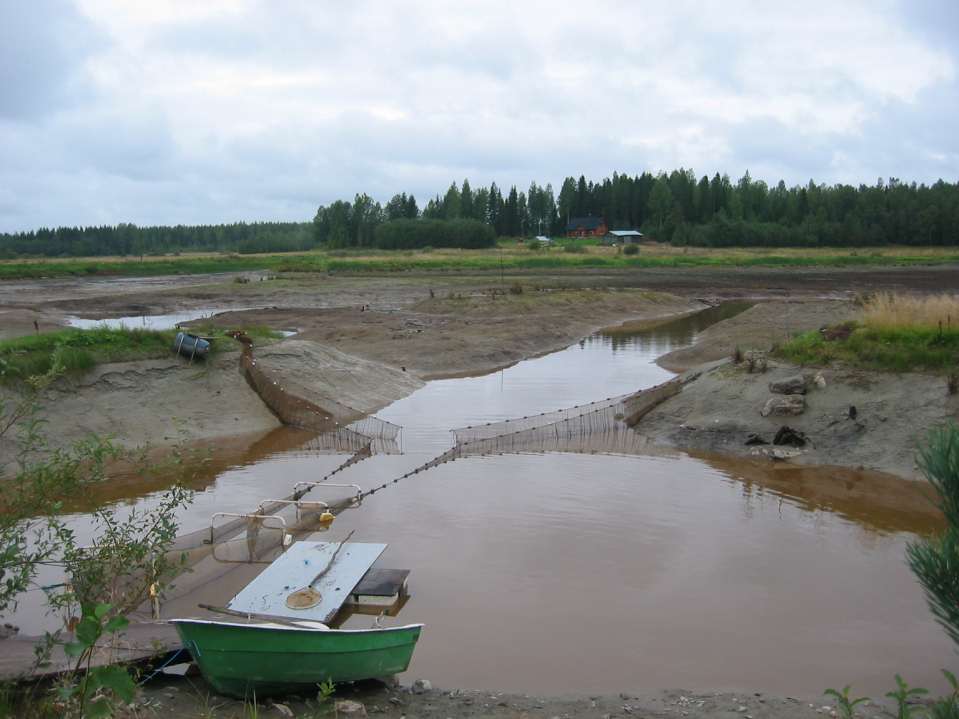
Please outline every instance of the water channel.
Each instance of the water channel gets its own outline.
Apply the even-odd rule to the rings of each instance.
[[[412,597],[395,623],[426,623],[410,672],[440,687],[471,687],[539,693],[601,692],[655,688],[727,689],[818,695],[827,687],[852,683],[859,693],[887,691],[899,671],[913,684],[939,688],[939,668],[955,666],[953,648],[930,616],[920,589],[903,561],[906,542],[939,526],[916,484],[886,476],[829,468],[800,468],[652,449],[639,454],[555,452],[473,457],[440,466],[394,485],[339,516],[326,540],[355,530],[354,540],[390,542],[383,565],[411,569]],[[337,480],[369,487],[405,473],[452,446],[449,429],[557,409],[655,385],[673,376],[654,362],[663,353],[692,343],[700,329],[738,308],[726,307],[645,330],[594,335],[564,350],[484,376],[433,381],[377,415],[402,427],[402,454],[373,456],[343,472]],[[221,446],[183,519],[184,531],[206,526],[213,511],[247,511],[264,498],[286,496],[296,481],[316,480],[347,457],[310,452],[300,431],[287,429]],[[131,485],[121,490],[131,504],[150,502],[155,488]]]

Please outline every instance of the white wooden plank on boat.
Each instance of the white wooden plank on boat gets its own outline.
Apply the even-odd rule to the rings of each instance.
[[[316,575],[326,568],[339,543],[301,541],[295,543],[234,597],[228,604],[228,608],[239,611],[326,622],[332,619],[356,586],[388,545],[377,543],[346,543],[336,556],[331,569],[313,586],[322,597],[316,606],[306,609],[290,609],[285,601],[290,594],[309,585]]]

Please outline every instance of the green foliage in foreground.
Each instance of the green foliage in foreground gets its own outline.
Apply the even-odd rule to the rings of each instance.
[[[946,517],[947,529],[940,536],[912,541],[907,546],[907,562],[925,591],[931,611],[952,640],[959,648],[959,425],[949,423],[931,431],[926,442],[920,450],[919,466],[935,492],[934,502]],[[911,687],[899,674],[895,675],[896,688],[884,695],[896,704],[895,719],[910,719],[921,716],[937,719],[959,719],[959,682],[953,673],[944,669],[943,674],[952,689],[951,694],[936,699],[927,706],[918,704],[919,698],[928,694],[928,690],[920,687]],[[838,712],[843,719],[853,719],[856,705],[868,701],[865,697],[852,699],[848,685],[841,692],[828,688],[825,694],[834,698]]]
[[[932,613],[959,648],[959,425],[949,424],[931,431],[927,444],[920,451],[919,462],[921,470],[935,491],[935,503],[947,519],[947,530],[939,536],[911,542],[907,547],[907,559],[910,567],[924,589]]]
[[[113,716],[115,700],[131,703],[135,699],[136,685],[132,677],[125,668],[118,665],[91,667],[91,662],[100,640],[120,632],[130,624],[124,616],[111,616],[112,604],[100,603],[94,606],[87,605],[82,608],[82,616],[74,631],[75,641],[69,642],[63,647],[67,656],[77,659],[77,670],[83,670],[82,679],[77,683],[70,683],[60,688],[59,697],[66,702],[75,701],[82,716],[93,718]]]
[[[480,253],[433,255],[423,252],[366,250],[360,253],[338,251],[246,256],[236,255],[172,258],[154,261],[66,260],[61,261],[0,263],[0,280],[79,276],[153,276],[247,271],[377,273],[416,271],[498,271],[502,268],[513,270],[633,269],[687,267],[733,267],[900,266],[950,264],[959,263],[959,254],[924,256],[869,254],[860,252],[828,254],[813,252],[807,255],[697,255],[644,255],[642,249],[637,256],[587,254],[571,252],[508,254],[493,249]]]
[[[66,503],[106,480],[106,461],[128,461],[136,473],[147,475],[160,469],[143,455],[123,450],[105,439],[92,436],[68,448],[51,450],[43,433],[38,396],[65,371],[55,348],[47,374],[25,377],[26,391],[12,402],[0,397],[0,438],[16,438],[13,457],[4,457],[0,469],[7,477],[0,485],[0,621],[22,601],[43,604],[48,614],[76,620],[46,635],[36,649],[36,666],[48,662],[54,645],[62,645],[66,655],[76,660],[72,671],[62,674],[54,685],[31,683],[0,686],[0,716],[33,717],[108,717],[135,698],[135,680],[128,669],[117,664],[118,637],[129,623],[125,616],[153,596],[160,599],[183,563],[170,552],[178,531],[177,514],[192,501],[192,493],[177,484],[162,493],[155,505],[130,509],[122,504],[98,507],[91,516],[93,534],[82,538],[67,519]],[[107,664],[94,667],[94,653]],[[183,456],[176,451],[172,461],[179,465]],[[42,594],[27,595],[28,590],[42,590]]]
[[[852,698],[850,695],[851,685],[846,685],[841,692],[832,688],[825,690],[824,695],[833,697],[836,704],[839,715],[843,719],[852,719],[855,715],[855,709],[858,705],[869,701],[869,697]]]
[[[886,693],[885,697],[895,703],[895,711],[885,711],[885,715],[900,719],[910,719],[929,716],[933,719],[959,719],[959,685],[954,674],[946,669],[941,671],[951,687],[952,693],[929,702],[923,702],[920,698],[930,694],[927,689],[920,687],[912,687],[897,673],[895,677],[896,688]],[[842,719],[855,719],[857,706],[861,704],[869,705],[870,699],[866,697],[852,698],[850,694],[851,686],[847,685],[840,691],[830,688],[823,693],[833,698],[838,716]]]
[[[959,364],[959,329],[946,329],[942,330],[921,328],[891,329],[877,329],[850,323],[824,332],[814,331],[801,334],[791,339],[778,350],[779,356],[794,363],[806,365],[826,365],[837,362],[862,368],[897,372],[920,371],[954,372]]]

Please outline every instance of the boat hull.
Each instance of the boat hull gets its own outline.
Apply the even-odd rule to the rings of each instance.
[[[327,681],[342,682],[389,676],[404,671],[408,668],[422,625],[366,630],[315,630],[306,628],[196,620],[174,620],[178,633],[207,681],[220,693],[236,697],[265,696],[316,690],[317,684]]]

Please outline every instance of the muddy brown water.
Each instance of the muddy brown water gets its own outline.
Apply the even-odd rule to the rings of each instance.
[[[537,693],[610,692],[668,687],[765,691],[814,697],[827,687],[852,683],[858,692],[885,692],[898,671],[914,684],[940,688],[939,668],[956,666],[952,647],[932,618],[903,557],[908,540],[938,529],[940,520],[920,492],[923,485],[884,475],[832,468],[802,468],[664,451],[631,454],[586,454],[571,452],[474,457],[450,463],[399,482],[340,515],[326,539],[355,530],[354,540],[390,542],[382,565],[411,569],[412,598],[394,622],[426,624],[409,673],[443,687],[470,687]],[[662,382],[672,375],[655,364],[656,356],[694,342],[697,331],[742,307],[727,306],[640,332],[599,334],[561,351],[486,376],[434,381],[378,415],[403,427],[403,454],[375,456],[344,471],[336,480],[368,487],[400,475],[451,447],[450,428],[528,415],[612,396]],[[183,515],[184,531],[206,526],[213,511],[247,511],[263,499],[288,495],[295,482],[317,479],[346,459],[346,455],[319,455],[304,447],[307,436],[292,429],[238,440],[216,452],[195,479],[196,501]],[[125,482],[111,499],[141,506],[152,502],[157,486]],[[17,619],[26,631],[43,624],[34,607],[21,608]],[[238,587],[217,587],[223,603]],[[367,626],[371,618],[357,616],[348,626]],[[88,523],[80,514],[75,523],[84,532]]]

